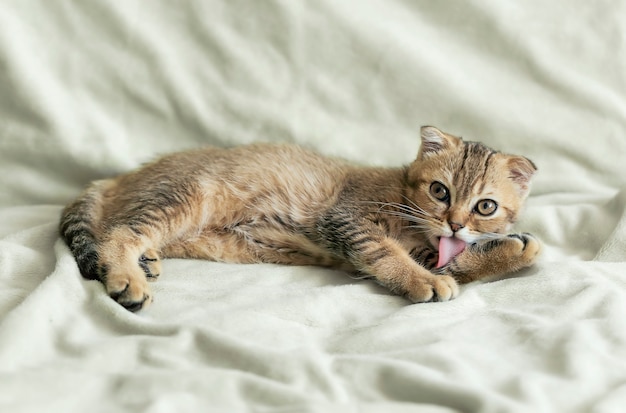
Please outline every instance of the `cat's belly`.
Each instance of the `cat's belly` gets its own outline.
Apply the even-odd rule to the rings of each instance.
[[[294,265],[312,265],[337,268],[350,271],[354,270],[352,266],[331,252],[314,243],[304,235],[296,232],[289,232],[269,226],[259,226],[240,225],[226,229],[206,228],[201,232],[189,235],[173,241],[163,246],[161,250],[163,256],[169,258],[192,258],[234,263],[272,263]]]
[[[339,268],[349,270],[353,267],[331,252],[316,244],[303,235],[296,233],[287,233],[269,228],[254,232],[246,236],[249,247],[260,262],[285,264],[292,265],[312,265]]]

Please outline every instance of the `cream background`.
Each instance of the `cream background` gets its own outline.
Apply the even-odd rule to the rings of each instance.
[[[626,1],[612,1],[357,1],[38,1],[0,2],[0,410],[10,412],[134,412],[331,412],[621,412],[626,404],[626,138]],[[529,156],[539,168],[520,230],[534,232],[547,246],[539,264],[515,278],[465,286],[460,297],[449,303],[411,305],[369,282],[360,282],[330,270],[262,265],[244,266],[177,260],[166,261],[151,309],[131,315],[105,296],[101,284],[83,280],[56,229],[60,210],[90,180],[133,168],[161,153],[209,144],[228,145],[259,141],[291,141],[366,164],[397,165],[411,161],[419,147],[418,129],[427,123],[505,151]]]

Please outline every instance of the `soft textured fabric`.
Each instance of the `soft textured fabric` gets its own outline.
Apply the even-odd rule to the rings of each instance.
[[[0,3],[0,410],[4,412],[472,412],[624,412],[626,394],[626,1],[415,1],[411,0],[315,1],[51,1],[11,0]],[[167,260],[160,280],[154,284],[155,302],[148,310],[133,315],[107,297],[101,284],[81,279],[74,260],[57,233],[59,212],[91,180],[130,170],[162,153],[205,145],[233,145],[257,141],[294,142],[363,164],[396,166],[410,162],[419,150],[419,126],[428,124],[533,160],[539,169],[519,230],[532,232],[546,244],[539,264],[513,277],[463,286],[460,297],[450,302],[414,305],[369,281],[354,280],[343,273],[320,268],[265,265],[230,265],[190,260]]]

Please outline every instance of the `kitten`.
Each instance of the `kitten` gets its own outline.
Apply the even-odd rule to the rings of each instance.
[[[432,127],[422,127],[421,133],[422,144],[416,159],[408,166],[396,168],[363,167],[320,155],[296,146],[260,144],[222,149],[212,147],[168,155],[135,171],[110,179],[93,182],[62,214],[60,231],[75,257],[82,276],[103,282],[109,295],[128,310],[136,311],[149,304],[152,298],[147,281],[156,279],[161,272],[161,258],[196,258],[235,263],[274,263],[334,267],[371,277],[394,293],[404,296],[413,302],[448,301],[459,293],[458,284],[515,271],[533,264],[540,249],[540,243],[530,234],[508,234],[529,191],[530,180],[536,169],[532,162],[523,157],[502,154],[475,142],[468,142]]]

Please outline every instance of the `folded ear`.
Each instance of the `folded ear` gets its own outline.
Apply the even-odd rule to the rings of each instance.
[[[527,158],[520,156],[508,156],[507,165],[509,169],[509,178],[515,182],[519,186],[520,192],[524,197],[528,192],[531,179],[537,169],[534,163]]]
[[[421,136],[421,147],[418,155],[418,159],[422,159],[426,156],[429,156],[447,149],[456,147],[462,143],[462,139],[443,132],[437,128],[432,126],[422,126],[420,130]]]

